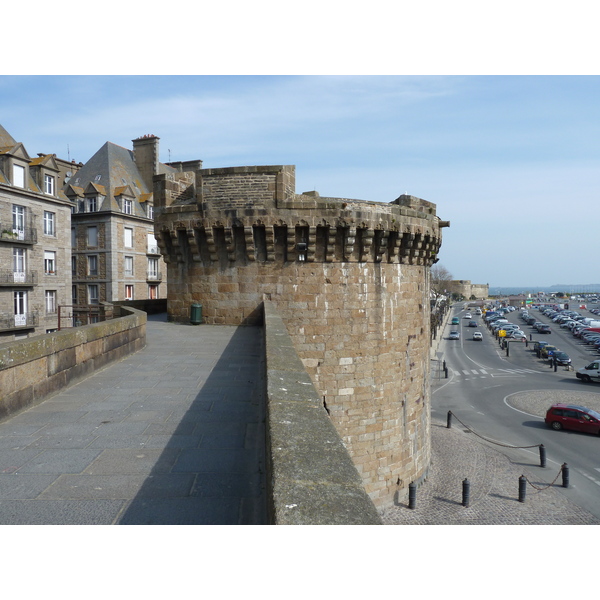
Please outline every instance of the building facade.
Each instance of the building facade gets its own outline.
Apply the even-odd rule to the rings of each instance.
[[[166,294],[166,275],[164,265],[154,236],[152,176],[174,170],[158,161],[158,137],[144,136],[133,141],[133,151],[109,142],[105,143],[91,159],[65,182],[64,193],[71,203],[72,289],[70,303],[74,306],[97,305],[102,302],[164,298]]]
[[[296,195],[294,166],[267,166],[184,170],[155,177],[156,237],[169,271],[168,309],[171,320],[188,321],[192,303],[201,303],[205,322],[216,324],[251,324],[261,322],[261,301],[266,295],[276,306],[287,327],[294,344],[358,470],[369,495],[377,506],[387,506],[408,494],[408,485],[426,477],[430,459],[429,320],[429,268],[437,257],[443,224],[436,215],[435,205],[412,196],[402,196],[389,204],[337,198],[322,198],[315,192]]]
[[[54,331],[59,327],[59,306],[70,301],[71,280],[70,257],[70,203],[62,193],[61,186],[67,171],[76,167],[52,154],[39,154],[32,159],[22,143],[18,143],[0,124],[0,341],[8,341]]]

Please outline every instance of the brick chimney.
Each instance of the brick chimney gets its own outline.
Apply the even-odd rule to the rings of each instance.
[[[133,146],[134,160],[149,191],[153,191],[153,176],[159,173],[159,138],[153,134],[149,134],[133,140]]]

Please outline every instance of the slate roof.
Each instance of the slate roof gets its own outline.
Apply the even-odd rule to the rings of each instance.
[[[134,196],[134,215],[146,217],[146,211],[138,204],[152,197],[152,190],[145,184],[134,160],[134,152],[110,142],[106,142],[67,183],[65,189],[69,186],[86,190],[92,185],[106,197],[100,212],[107,210],[123,212],[116,199],[125,189],[130,190]]]
[[[4,128],[0,123],[0,150],[5,150],[8,148],[12,148],[17,145],[16,141]]]

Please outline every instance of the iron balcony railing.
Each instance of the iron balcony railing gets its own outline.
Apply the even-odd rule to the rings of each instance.
[[[39,315],[37,311],[21,314],[0,314],[0,331],[13,330],[11,329],[33,328],[39,326]]]
[[[15,271],[8,269],[0,269],[0,286],[8,286],[12,287],[19,286],[35,286],[38,282],[37,271]]]
[[[11,226],[8,227],[0,225],[0,242],[15,242],[27,244],[33,244],[37,243],[37,229],[32,227],[26,226],[22,228],[14,228]]]

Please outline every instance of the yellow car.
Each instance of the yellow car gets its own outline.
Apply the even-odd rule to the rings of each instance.
[[[541,353],[542,358],[547,358],[551,357],[554,353],[558,351],[558,348],[554,346],[550,345],[546,345],[541,348],[540,354]]]

